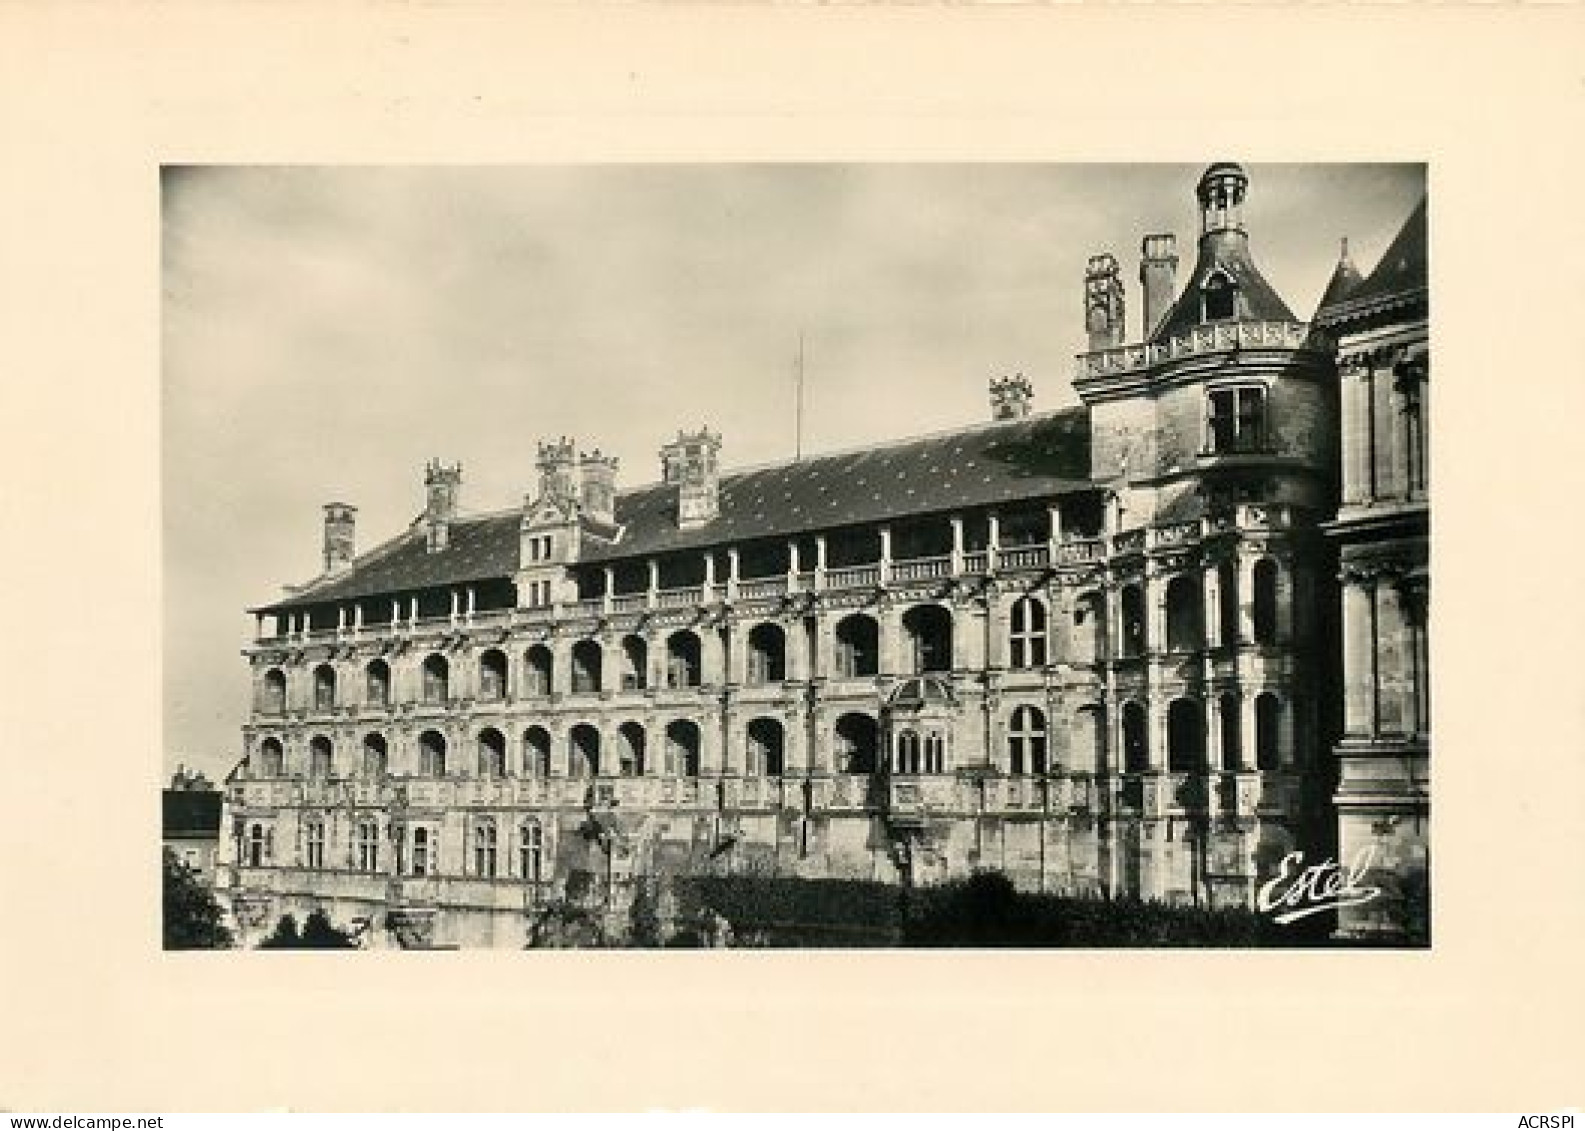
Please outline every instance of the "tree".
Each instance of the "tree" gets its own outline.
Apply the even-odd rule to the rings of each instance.
[[[309,914],[300,931],[295,918],[291,913],[283,914],[272,934],[259,944],[259,949],[358,949],[350,934],[333,925],[323,909],[316,909]]]
[[[168,849],[163,852],[163,947],[169,950],[192,949],[224,949],[234,945],[233,936],[223,922],[224,913],[211,892],[194,870],[180,861]]]

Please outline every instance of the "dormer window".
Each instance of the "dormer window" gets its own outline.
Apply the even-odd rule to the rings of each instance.
[[[1235,316],[1237,286],[1228,274],[1220,270],[1211,273],[1202,286],[1203,321],[1229,320]]]
[[[1265,450],[1265,387],[1256,385],[1214,389],[1207,394],[1207,451],[1212,454],[1251,453]]]

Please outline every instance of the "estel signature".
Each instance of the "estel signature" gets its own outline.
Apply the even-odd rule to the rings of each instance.
[[[1319,864],[1303,867],[1304,855],[1303,851],[1294,851],[1284,857],[1275,876],[1261,887],[1257,896],[1257,905],[1261,911],[1270,912],[1289,908],[1273,916],[1275,923],[1286,924],[1316,913],[1365,903],[1381,894],[1381,889],[1362,885],[1361,880],[1373,863],[1374,845],[1367,845],[1357,854],[1353,868],[1347,868],[1330,858]]]

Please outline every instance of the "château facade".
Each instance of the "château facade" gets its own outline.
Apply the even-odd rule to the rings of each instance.
[[[704,427],[662,445],[658,483],[623,490],[616,460],[562,438],[538,445],[538,481],[520,509],[474,516],[461,509],[462,468],[434,462],[424,470],[425,510],[409,531],[357,555],[354,507],[325,507],[323,575],[256,611],[259,635],[246,653],[255,689],[242,763],[228,784],[228,856],[219,884],[246,941],[286,912],[325,907],[339,923],[367,919],[376,945],[524,945],[528,912],[574,887],[622,915],[636,878],[704,870],[934,883],[993,868],[1028,890],[1133,895],[1212,905],[1249,905],[1290,850],[1324,855],[1335,848],[1336,556],[1322,526],[1336,515],[1339,433],[1335,340],[1296,317],[1256,268],[1242,214],[1249,179],[1238,165],[1215,164],[1196,185],[1200,230],[1191,270],[1180,282],[1175,238],[1146,236],[1140,266],[1143,337],[1128,339],[1121,267],[1110,254],[1092,257],[1083,283],[1088,350],[1076,360],[1077,407],[1037,413],[1024,377],[991,382],[990,421],[939,434],[735,472],[722,468],[723,438]]]

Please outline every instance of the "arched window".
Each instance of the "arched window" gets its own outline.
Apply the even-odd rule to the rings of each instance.
[[[1074,623],[1074,662],[1090,664],[1106,659],[1107,613],[1105,596],[1097,590],[1081,595],[1075,603],[1073,615]]]
[[[475,823],[473,830],[474,852],[474,875],[485,878],[494,878],[497,873],[497,828],[494,822],[486,820]]]
[[[836,651],[835,662],[838,676],[844,678],[874,676],[878,671],[878,626],[874,618],[861,614],[852,614],[837,624],[835,632]]]
[[[1042,602],[1030,596],[1023,596],[1012,605],[1010,621],[1010,663],[1013,668],[1035,668],[1044,666],[1047,661],[1047,650],[1046,611]]]
[[[1122,728],[1124,767],[1125,773],[1143,773],[1149,770],[1149,751],[1147,721],[1144,708],[1138,702],[1130,701],[1122,706]]]
[[[1098,705],[1085,705],[1076,712],[1071,749],[1071,772],[1086,774],[1099,773],[1106,762],[1105,755],[1106,749],[1104,713]]]
[[[621,725],[618,730],[618,748],[619,770],[621,776],[628,777],[643,776],[646,772],[646,737],[644,729],[639,723],[629,721]]]
[[[1256,747],[1257,769],[1264,771],[1277,770],[1280,761],[1279,742],[1279,726],[1282,708],[1279,698],[1274,693],[1264,692],[1256,697]]]
[[[325,841],[325,826],[322,819],[314,818],[306,821],[304,825],[304,862],[306,867],[312,869],[322,869],[324,865]]]
[[[647,685],[647,644],[643,638],[635,635],[629,635],[622,640],[622,664],[621,685],[623,690],[643,690]]]
[[[261,713],[268,715],[281,715],[285,713],[286,705],[287,682],[285,674],[280,669],[269,669],[263,675],[260,708]]]
[[[425,659],[422,666],[424,701],[429,704],[443,704],[450,699],[449,684],[449,663],[443,656],[432,654]]]
[[[1237,570],[1234,562],[1223,560],[1217,567],[1219,638],[1220,645],[1224,647],[1234,647],[1239,641],[1239,591]]]
[[[1270,558],[1259,560],[1254,566],[1252,583],[1253,589],[1252,616],[1255,641],[1260,644],[1269,645],[1277,643],[1277,566]]]
[[[505,654],[497,649],[488,649],[481,655],[479,663],[479,699],[486,701],[497,701],[503,699],[507,692],[507,660]]]
[[[411,874],[418,877],[430,875],[435,865],[432,855],[431,833],[427,827],[420,825],[412,829]]]
[[[506,751],[506,741],[501,732],[493,728],[486,728],[478,734],[478,774],[483,777],[505,777],[507,760]]]
[[[571,655],[571,684],[573,694],[587,694],[598,693],[601,689],[601,670],[603,659],[603,650],[597,641],[586,639],[575,642]]]
[[[1123,588],[1120,595],[1121,627],[1121,655],[1125,657],[1138,657],[1146,651],[1147,641],[1145,601],[1142,588],[1137,584],[1130,584]]]
[[[749,722],[747,729],[747,773],[751,776],[781,776],[785,772],[784,731],[781,722],[768,718],[757,718]]]
[[[877,765],[878,730],[875,719],[868,715],[855,713],[841,715],[835,725],[835,739],[836,763],[838,772],[853,774],[865,774],[875,772]]]
[[[939,774],[945,772],[945,739],[939,732],[931,731],[926,736],[924,741],[925,753],[925,759],[924,772],[930,774]]]
[[[266,840],[266,834],[262,825],[256,822],[250,827],[247,849],[247,864],[252,867],[263,867],[267,859]]]
[[[388,771],[388,745],[386,739],[378,733],[370,733],[364,737],[362,747],[362,772],[365,777],[376,778],[384,777]]]
[[[755,625],[748,636],[747,681],[751,686],[782,682],[785,678],[785,635],[779,625],[768,623]]]
[[[278,739],[271,737],[265,739],[261,745],[261,776],[268,778],[278,778],[284,775],[284,754],[282,744]]]
[[[1235,692],[1225,692],[1218,698],[1219,712],[1222,769],[1229,772],[1236,772],[1242,768],[1242,725],[1240,696]]]
[[[527,729],[523,737],[523,773],[527,776],[537,778],[549,778],[551,771],[551,756],[552,742],[550,734],[544,728],[535,726]]]
[[[332,777],[333,765],[333,748],[330,739],[322,735],[313,737],[310,743],[309,776],[316,780],[324,780]]]
[[[1200,650],[1204,645],[1203,589],[1198,579],[1185,575],[1172,577],[1166,586],[1167,648],[1173,652],[1188,652]]]
[[[921,605],[910,609],[903,615],[902,624],[912,651],[912,670],[916,673],[950,671],[953,665],[952,644],[952,616],[944,607],[937,605]]]
[[[389,665],[382,659],[376,659],[366,666],[366,702],[372,707],[387,707],[390,703],[390,694],[391,678]]]
[[[522,824],[519,831],[519,872],[521,878],[531,883],[540,883],[543,877],[544,845],[543,829],[537,820],[529,819]]]
[[[1204,315],[1204,321],[1224,320],[1234,318],[1236,305],[1235,299],[1237,288],[1233,280],[1222,270],[1212,272],[1203,284],[1202,291]]]
[[[906,775],[916,775],[920,772],[921,760],[920,740],[918,734],[911,730],[903,730],[896,735],[895,741],[894,772]]]
[[[421,777],[443,777],[446,773],[446,762],[447,744],[443,736],[436,731],[430,730],[423,733],[419,739],[420,762],[419,772]]]
[[[314,695],[314,709],[319,712],[333,711],[336,705],[336,672],[330,665],[322,664],[315,668],[313,677]]]
[[[569,736],[569,776],[577,778],[591,778],[599,776],[601,748],[600,734],[594,727],[587,724],[580,724],[573,727]]]
[[[667,774],[697,777],[700,772],[700,731],[696,724],[688,720],[675,720],[666,727],[666,746],[665,769]]]
[[[355,831],[356,864],[359,871],[372,873],[379,871],[379,829],[378,822],[372,818],[358,821]]]
[[[1204,736],[1205,730],[1201,707],[1196,700],[1181,698],[1170,702],[1168,713],[1168,749],[1169,771],[1187,773],[1201,772],[1205,766]]]
[[[675,689],[692,688],[700,686],[702,682],[701,643],[699,637],[691,631],[684,630],[672,634],[667,641],[667,679],[669,687]]]
[[[543,645],[535,645],[529,649],[526,655],[524,695],[531,697],[545,697],[551,694],[553,682],[554,658],[549,648]]]
[[[1048,735],[1045,715],[1039,708],[1020,704],[1012,713],[1008,734],[1009,772],[1016,775],[1027,774],[1046,774],[1048,767]]]

